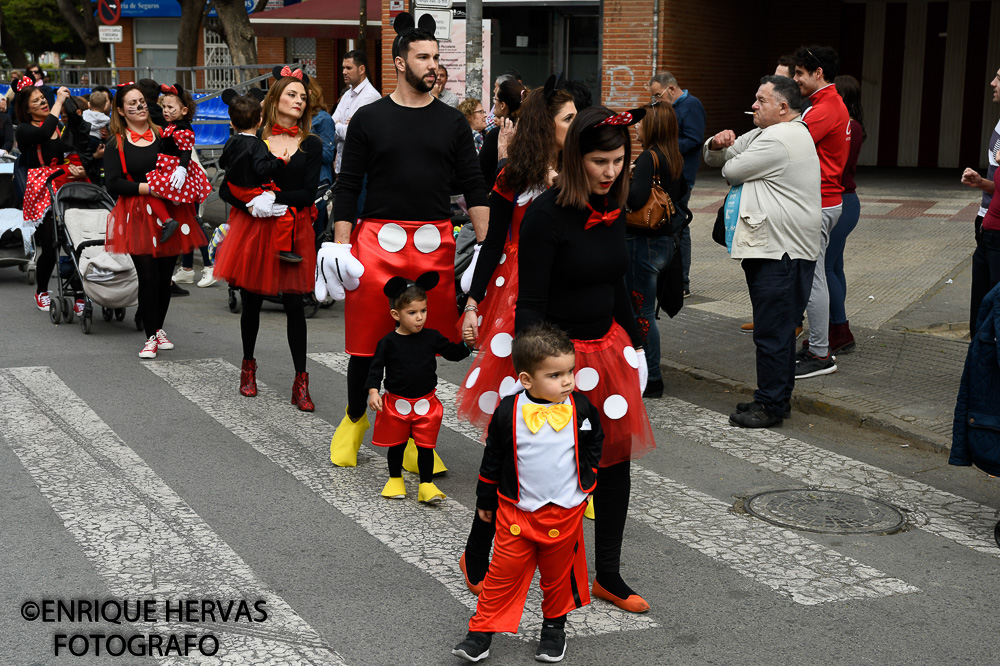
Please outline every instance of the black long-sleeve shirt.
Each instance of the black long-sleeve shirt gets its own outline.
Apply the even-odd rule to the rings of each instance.
[[[560,327],[573,339],[590,340],[603,338],[615,320],[624,328],[634,345],[641,346],[641,338],[623,280],[628,266],[628,253],[626,247],[624,213],[610,226],[600,223],[585,231],[584,226],[590,214],[590,210],[562,207],[555,204],[559,189],[553,187],[535,200],[526,213],[521,225],[518,255],[519,287],[514,327],[518,332],[535,323],[548,321]],[[590,205],[600,212],[609,208],[602,197],[591,197]]]
[[[174,127],[173,133],[168,137],[163,138],[160,150],[162,154],[178,157],[180,166],[187,169],[191,159],[191,151],[194,143],[193,134],[193,126],[189,121],[182,119],[171,123]],[[178,145],[175,136],[182,132],[192,133],[185,136],[191,141],[181,141],[182,144],[192,144],[185,149]]]
[[[485,135],[484,139],[484,143],[479,153],[480,168],[486,183],[488,190],[492,190],[495,185],[498,173],[498,166],[499,158],[498,143],[500,128],[496,127]]]
[[[655,150],[659,166],[659,184],[670,197],[676,208],[687,193],[689,188],[683,174],[675,180],[671,176],[665,155],[656,147],[642,152],[636,160],[627,201],[628,209],[640,210],[650,198],[655,170],[650,150]],[[630,228],[629,233],[651,236],[664,236],[673,235],[681,230],[680,226],[685,214],[679,213],[655,230],[649,231]]]
[[[241,187],[258,187],[275,179],[285,164],[268,150],[267,145],[258,137],[245,134],[237,134],[229,139],[225,145],[219,161],[220,168],[225,169],[225,181]]]
[[[469,292],[469,296],[478,302],[482,301],[485,297],[489,282],[502,256],[504,247],[509,237],[515,206],[515,201],[509,200],[502,194],[494,190],[490,195],[489,201],[490,209],[489,224],[486,237],[482,244]]]
[[[314,204],[316,198],[322,163],[322,140],[315,135],[310,135],[300,146],[298,151],[292,155],[285,167],[279,170],[273,180],[280,190],[275,197],[275,203],[283,204],[301,211]],[[228,203],[245,211],[248,205],[236,198],[231,192],[225,180],[220,189],[220,197]]]
[[[157,157],[160,149],[161,139],[157,135],[151,144],[141,147],[133,144],[124,136],[121,140],[130,181],[122,169],[122,164],[118,146],[118,138],[113,134],[107,142],[104,159],[105,177],[105,187],[113,197],[124,196],[137,196],[139,192],[139,184],[147,182],[146,173],[155,170]]]
[[[12,119],[8,113],[0,113],[0,126],[2,126],[2,142],[0,142],[0,148],[7,152],[11,151],[13,147],[14,137],[14,128]]]
[[[487,195],[468,122],[461,112],[436,99],[426,106],[416,108],[398,105],[389,96],[358,109],[348,127],[334,203],[334,219],[354,221],[358,198],[364,177],[368,176],[366,197],[362,217],[394,220],[431,221],[451,218],[449,183],[453,174],[457,175],[458,183],[469,207],[488,206]]]
[[[46,117],[41,126],[34,126],[29,120],[19,123],[16,133],[19,150],[25,155],[28,169],[37,168],[44,165],[38,160],[38,148],[40,145],[42,158],[45,166],[49,165],[54,158],[58,162],[62,161],[70,146],[61,138],[52,138],[53,134],[59,126],[58,118],[51,114]]]
[[[423,328],[418,333],[403,335],[393,331],[379,341],[372,362],[365,389],[379,389],[385,374],[385,387],[388,392],[410,399],[423,397],[435,389],[437,384],[436,367],[436,355],[440,353],[446,360],[458,361],[468,357],[471,351],[463,344],[451,342],[435,329]]]

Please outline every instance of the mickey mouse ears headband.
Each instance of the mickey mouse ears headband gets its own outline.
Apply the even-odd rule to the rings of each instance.
[[[230,106],[235,99],[242,96],[242,94],[235,90],[227,87],[221,94],[221,99],[226,106]],[[261,103],[266,95],[265,91],[259,88],[252,88],[245,94]]]
[[[399,276],[391,278],[385,285],[383,290],[386,296],[393,300],[397,298],[407,289],[412,286],[417,286],[421,288],[425,291],[429,291],[438,285],[439,279],[438,273],[434,272],[427,272],[418,277],[415,282]]]
[[[274,79],[279,80],[286,78],[294,78],[299,80],[304,86],[308,86],[310,81],[309,77],[304,71],[299,68],[293,69],[286,65],[284,66],[275,66],[272,71],[272,75]]]
[[[545,97],[547,101],[555,91],[563,87],[564,80],[561,72],[558,76],[554,74],[549,76],[545,83],[543,88]]]
[[[436,22],[430,14],[423,14],[417,23],[409,12],[402,12],[393,19],[393,27],[396,33],[392,48],[392,52],[394,56],[398,54],[398,45],[401,37],[415,30],[422,30],[434,35],[436,28]]]

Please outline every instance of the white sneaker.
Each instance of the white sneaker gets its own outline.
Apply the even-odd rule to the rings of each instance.
[[[193,284],[195,281],[193,269],[187,270],[179,268],[173,276],[172,279],[174,283],[178,283]]]
[[[214,285],[218,281],[213,274],[213,267],[209,266],[203,268],[202,276],[197,285],[200,289]]]
[[[143,348],[139,354],[139,357],[143,359],[155,359],[157,354],[158,345],[156,336],[154,335],[147,340]]]
[[[163,329],[159,329],[157,332],[155,337],[156,339],[158,349],[163,350],[170,350],[174,349],[174,344],[167,337]]]

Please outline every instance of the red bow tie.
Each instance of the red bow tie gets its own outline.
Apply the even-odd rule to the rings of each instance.
[[[271,134],[277,136],[277,135],[286,134],[290,135],[292,137],[296,137],[299,132],[299,126],[294,126],[290,128],[286,128],[276,124],[272,126]]]
[[[135,143],[141,140],[152,142],[154,139],[154,134],[151,129],[147,129],[147,131],[141,134],[128,129],[131,142]]]
[[[621,213],[620,208],[605,212],[598,212],[588,203],[588,208],[591,212],[585,224],[585,230],[602,223],[607,226],[611,226],[619,218]]]
[[[291,70],[288,66],[284,66],[280,72],[281,77],[293,77],[299,80],[303,80],[303,73],[301,69]]]

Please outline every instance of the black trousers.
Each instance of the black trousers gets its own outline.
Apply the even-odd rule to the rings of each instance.
[[[972,281],[970,305],[970,332],[974,337],[980,307],[986,295],[1000,280],[1000,231],[986,229],[982,229],[979,234],[976,249],[973,255],[972,264]]]
[[[130,255],[136,268],[138,279],[138,297],[139,309],[147,338],[155,335],[158,330],[162,329],[171,298],[171,277],[178,255],[155,258],[151,255]]]

